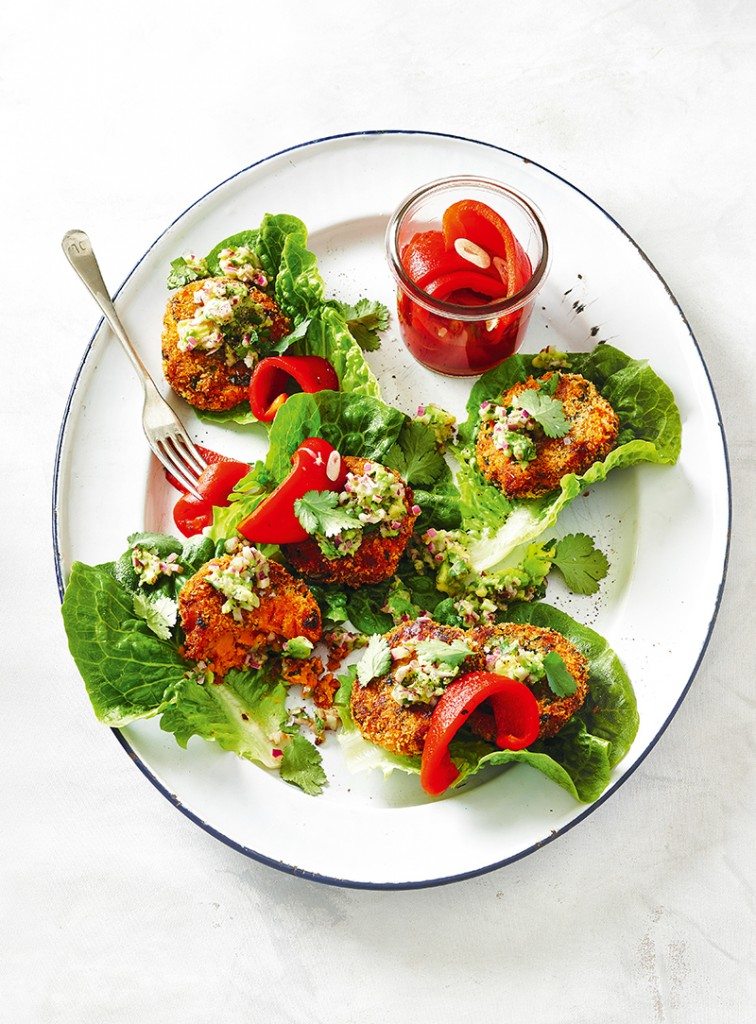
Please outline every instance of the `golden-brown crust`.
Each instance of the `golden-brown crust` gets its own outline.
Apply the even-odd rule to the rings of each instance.
[[[544,739],[554,736],[584,703],[588,692],[589,668],[587,659],[574,645],[561,634],[553,630],[526,624],[505,623],[497,626],[478,627],[467,634],[473,646],[482,649],[487,642],[495,638],[501,638],[516,642],[526,649],[544,655],[554,650],[560,655],[577,685],[575,693],[564,697],[557,697],[551,690],[546,680],[542,680],[530,687],[538,701],[541,723],[539,739]],[[468,723],[473,732],[487,740],[493,741],[495,732],[493,715],[484,711],[475,711]]]
[[[192,318],[198,310],[191,296],[206,283],[201,280],[190,283],[173,294],[167,303],[162,338],[163,371],[167,381],[173,389],[194,407],[205,410],[221,411],[230,409],[249,399],[249,383],[252,370],[240,359],[228,366],[224,345],[219,351],[211,353],[197,349],[183,352],[178,349],[178,321]],[[249,296],[262,306],[272,321],[267,337],[272,344],[291,331],[291,322],[282,312],[273,298],[253,287]],[[226,281],[230,279],[220,277],[213,280]]]
[[[220,610],[226,598],[205,579],[216,566],[224,567],[232,558],[228,555],[210,561],[188,580],[179,594],[179,615],[186,638],[181,652],[189,659],[205,662],[212,671],[222,678],[230,669],[243,667],[250,653],[260,650],[280,650],[286,640],[302,635],[314,643],[320,640],[322,631],[320,610],[312,594],[302,581],[294,579],[284,567],[275,562],[269,562],[270,586],[259,592],[260,606],[251,611],[242,611],[242,622],[237,622],[231,615]]]
[[[379,532],[366,533],[356,554],[329,560],[321,551],[315,539],[311,537],[302,542],[283,546],[283,552],[294,568],[305,576],[327,583],[337,583],[354,588],[384,581],[395,574],[400,559],[406,548],[412,533],[417,516],[412,513],[413,497],[411,489],[407,485],[404,500],[406,514],[402,521],[399,533],[393,537],[382,537]],[[342,460],[348,471],[359,475],[370,460],[345,455]],[[388,470],[398,479],[402,478],[393,470]]]
[[[550,438],[540,435],[534,436],[538,455],[531,461],[521,466],[493,444],[493,422],[485,421],[480,424],[476,446],[477,464],[483,476],[510,497],[525,498],[537,497],[557,488],[566,473],[583,473],[595,462],[605,457],[614,446],[619,432],[619,419],[613,408],[599,393],[594,384],[581,375],[561,373],[554,397],[562,401],[565,415],[570,424],[570,432],[562,438]],[[496,401],[506,407],[516,395],[526,390],[537,388],[539,380],[548,380],[551,372],[538,379],[531,377],[514,385]]]
[[[359,730],[365,738],[394,754],[416,756],[422,753],[433,709],[430,705],[419,704],[403,707],[393,698],[391,691],[394,685],[394,672],[402,660],[396,660],[388,674],[372,681],[363,687],[356,680],[352,689],[350,704],[352,716]],[[458,627],[438,624],[429,618],[423,618],[399,625],[385,635],[391,649],[408,642],[436,639],[449,643],[456,639],[467,640],[467,634]],[[470,663],[466,662],[462,671],[470,671],[480,666],[474,660]]]

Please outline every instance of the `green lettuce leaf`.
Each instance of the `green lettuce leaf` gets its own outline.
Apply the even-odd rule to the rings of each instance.
[[[356,630],[367,635],[384,633],[394,626],[394,622],[392,616],[382,610],[387,600],[389,587],[388,583],[380,583],[361,587],[350,591],[347,596],[346,607],[348,618]]]
[[[178,653],[175,644],[158,638],[145,621],[133,612],[133,592],[119,585],[114,575],[114,565],[89,566],[75,561],[61,607],[70,650],[83,679],[97,718],[107,725],[115,727],[160,713],[171,700],[170,692],[187,671],[187,664]]]
[[[205,261],[211,276],[221,276],[223,272],[219,263],[219,255],[225,248],[232,248],[247,247],[259,253],[259,240],[260,232],[255,229],[250,229],[239,232],[220,241],[209,253]]]
[[[279,409],[270,432],[270,447],[265,465],[278,483],[289,474],[291,457],[296,449],[308,436],[319,436],[330,442],[343,455],[351,455],[383,462],[389,450],[396,440],[405,420],[404,414],[377,399],[357,394],[324,391],[313,394],[295,394]]]
[[[255,250],[259,257],[265,271],[271,279],[275,279],[281,269],[284,249],[288,241],[293,238],[302,246],[306,246],[308,232],[306,227],[299,217],[288,214],[265,214],[260,225]]]
[[[195,673],[184,674],[174,687],[174,703],[164,711],[160,723],[161,729],[174,735],[180,746],[185,748],[191,736],[198,736],[255,763],[270,768],[279,767],[281,759],[271,753],[278,745],[278,736],[286,722],[286,687],[265,668],[255,671],[230,670],[221,683],[200,681]]]
[[[473,530],[497,530],[496,535],[483,537],[471,549],[476,567],[486,569],[498,565],[518,546],[533,540],[555,524],[563,509],[586,489],[602,481],[612,469],[634,465],[644,461],[661,464],[672,464],[678,459],[681,443],[681,419],[671,390],[644,361],[636,360],[609,345],[601,345],[589,353],[566,354],[566,371],[580,373],[592,381],[618,414],[620,422],[618,444],[603,461],[596,462],[583,474],[566,474],[561,480],[559,489],[539,499],[509,501],[492,485],[485,482],[474,466],[473,448],[480,404],[485,400],[494,400],[512,385],[540,372],[533,364],[534,356],[515,355],[481,377],[473,387],[467,406],[469,416],[460,427],[457,451],[461,464],[458,480],[466,524]],[[502,517],[495,523],[498,511]]]
[[[304,338],[295,342],[291,349],[292,354],[322,356],[331,362],[337,374],[342,392],[352,392],[374,398],[380,398],[380,387],[359,346],[352,336],[342,316],[333,308],[324,306],[310,317]]]
[[[204,410],[195,408],[195,413],[200,421],[222,425],[234,424],[240,426],[248,426],[260,423],[252,412],[248,402],[243,402],[227,410],[216,411]]]
[[[278,269],[275,279],[276,298],[281,307],[297,326],[320,310],[325,300],[325,287],[317,265],[317,258],[307,247],[307,234],[305,230],[292,232],[285,239],[278,264]]]
[[[560,632],[584,654],[589,663],[589,697],[575,719],[582,721],[589,733],[607,742],[609,746],[608,756],[610,767],[614,767],[628,752],[637,733],[639,720],[635,695],[630,681],[617,655],[601,635],[573,619],[563,611],[541,602],[521,603],[510,608],[507,618],[511,622],[528,623]]]
[[[347,593],[343,587],[320,584],[308,580],[308,586],[320,608],[324,629],[346,622],[348,618],[347,603]]]

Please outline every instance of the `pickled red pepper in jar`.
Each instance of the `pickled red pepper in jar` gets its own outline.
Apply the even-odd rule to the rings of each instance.
[[[416,232],[398,253],[404,270],[412,283],[424,293],[425,305],[399,284],[397,310],[404,341],[414,356],[430,369],[455,376],[468,376],[485,372],[516,351],[528,326],[533,300],[517,303],[517,296],[533,279],[533,267],[530,259],[502,216],[485,203],[466,198],[448,207],[438,228]],[[466,317],[460,313],[512,299],[514,309]]]

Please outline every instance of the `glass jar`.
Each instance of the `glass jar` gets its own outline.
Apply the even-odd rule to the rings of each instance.
[[[531,201],[510,187],[489,179],[472,176],[456,176],[439,180],[418,188],[401,203],[390,219],[386,236],[387,260],[397,283],[397,310],[402,338],[412,355],[430,369],[452,376],[471,376],[481,374],[517,351],[522,342],[537,294],[546,277],[549,261],[549,246],[540,213]],[[496,283],[503,297],[485,299],[471,289],[455,291],[449,299],[436,297],[415,281],[410,276],[406,265],[408,245],[421,233],[441,232],[442,217],[448,208],[463,199],[483,203],[502,218],[519,244],[518,252],[525,255],[516,279],[516,290],[503,286],[501,277]],[[474,245],[469,280],[474,280],[479,267],[491,257]],[[488,264],[485,273],[494,273]]]

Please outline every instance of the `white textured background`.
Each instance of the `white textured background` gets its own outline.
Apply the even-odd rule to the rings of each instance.
[[[3,284],[2,353],[2,686],[0,700],[0,1021],[5,1024],[249,1021],[320,1024],[391,1022],[738,1022],[751,1018],[753,787],[750,710],[753,695],[754,351],[754,161],[756,10],[751,0],[478,2],[220,4],[8,2],[0,14],[0,268]],[[331,133],[376,127],[415,127],[474,136],[524,153],[573,181],[612,213],[648,253],[682,304],[709,364],[723,409],[734,473],[735,519],[730,573],[719,622],[697,682],[659,746],[615,797],[557,843],[498,873],[442,889],[391,894],[334,890],[277,874],[223,847],[184,819],[142,778],[90,712],[60,626],[49,539],[49,496],[55,439],[66,396],[97,312],[61,256],[58,239],[72,225],[88,229],[113,287],[172,218],[209,187],[246,164],[290,144]]]

